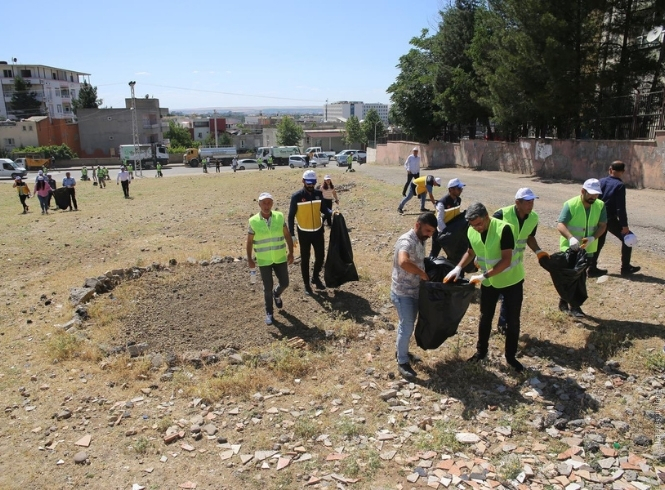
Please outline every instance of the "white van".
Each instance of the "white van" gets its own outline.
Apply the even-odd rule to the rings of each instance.
[[[28,173],[26,169],[15,164],[11,159],[5,158],[0,158],[0,178],[10,178],[15,179],[16,176],[27,177]]]

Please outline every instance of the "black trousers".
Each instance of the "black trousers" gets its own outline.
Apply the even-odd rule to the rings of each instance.
[[[405,196],[408,190],[408,187],[412,179],[415,179],[420,177],[419,173],[415,173],[407,172],[407,179],[405,185],[404,184],[402,195]]]
[[[124,195],[125,198],[129,197],[129,180],[124,180],[126,181],[121,181],[121,184]]]
[[[284,262],[279,264],[273,264],[265,266],[259,266],[259,269],[263,284],[264,290],[264,300],[266,312],[268,314],[273,314],[273,270],[278,281],[278,286],[274,289],[276,296],[280,296],[285,289],[289,286],[288,263]]]
[[[621,226],[617,217],[608,215],[607,228],[606,232],[602,236],[598,238],[598,244],[595,256],[596,264],[606,240],[607,232],[611,233],[621,241],[621,269],[627,269],[630,265],[632,253],[632,248],[627,246],[623,241],[624,235],[621,234]]]
[[[77,204],[75,188],[71,187],[73,188],[68,188],[68,192],[70,200],[69,207],[70,211],[72,208],[72,203],[75,210],[76,208],[77,210]]]
[[[523,280],[518,283],[504,288],[497,288],[490,286],[481,285],[480,314],[477,347],[477,352],[484,357],[488,351],[489,339],[492,327],[492,323],[497,303],[501,294],[503,297],[503,305],[505,309],[506,321],[505,358],[510,361],[515,359],[520,332],[520,319],[523,296]]]
[[[333,199],[327,199],[323,198],[322,201],[322,208],[324,208],[332,210],[333,203]],[[331,226],[332,222],[332,213],[325,216],[324,221],[329,225],[327,226]]]
[[[24,211],[27,210],[28,206],[26,203],[26,199],[29,197],[27,195],[19,194],[19,199],[23,207]]]
[[[324,260],[324,229],[322,226],[319,230],[312,232],[303,231],[298,228],[297,230],[301,253],[301,270],[304,286],[309,287],[310,283],[309,268],[311,246],[314,248],[314,264],[312,274],[312,279],[319,280],[319,276],[323,266]]]

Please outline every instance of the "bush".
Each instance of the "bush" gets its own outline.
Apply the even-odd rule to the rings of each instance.
[[[71,160],[79,157],[78,155],[71,150],[66,144],[59,145],[41,146],[37,147],[33,146],[23,147],[13,151],[12,154],[17,158],[28,153],[36,153],[43,154],[45,159],[53,157],[57,160]]]

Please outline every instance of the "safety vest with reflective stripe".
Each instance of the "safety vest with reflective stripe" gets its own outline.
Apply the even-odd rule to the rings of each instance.
[[[588,216],[580,195],[569,200],[565,203],[569,208],[571,214],[571,218],[569,222],[565,224],[570,233],[581,242],[586,237],[592,236],[598,228],[598,224],[604,204],[599,198],[591,205]],[[570,246],[567,238],[561,235],[560,240],[560,251],[566,251]],[[585,250],[590,254],[596,252],[598,245],[598,241],[594,240]]]
[[[513,257],[511,263],[518,263],[515,267],[522,267],[522,274],[524,277],[523,259],[523,255],[527,244],[527,240],[538,224],[538,214],[532,211],[526,219],[520,230],[519,222],[515,206],[513,205],[501,209],[503,216],[503,220],[512,225],[514,240],[515,238],[515,247],[513,251]]]
[[[316,231],[321,228],[323,223],[321,217],[321,206],[322,202],[319,198],[315,200],[298,202],[297,205],[297,209],[295,217],[297,221],[297,225],[300,230],[310,232]]]
[[[287,258],[286,245],[284,237],[284,217],[281,212],[273,211],[269,228],[266,220],[262,219],[260,213],[258,213],[249,219],[249,224],[254,232],[253,248],[256,254],[256,260],[259,266],[266,266],[286,262]]]
[[[511,227],[514,236],[514,231],[511,224],[505,221],[491,218],[485,243],[482,241],[481,234],[471,227],[468,228],[467,234],[471,247],[476,255],[479,268],[484,272],[488,271],[501,261],[501,237],[505,226]],[[520,263],[515,261],[515,256],[513,255],[510,266],[499,274],[483,280],[482,284],[486,286],[492,286],[496,288],[504,288],[516,284],[524,279],[524,271],[523,267],[515,267]]]

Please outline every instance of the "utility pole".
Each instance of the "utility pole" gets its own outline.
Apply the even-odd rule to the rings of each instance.
[[[216,110],[213,111],[214,118],[214,122],[215,140],[215,147],[217,148],[219,147],[218,140],[217,123]]]
[[[141,160],[135,160],[139,154],[139,142],[138,129],[137,116],[135,96],[135,90],[134,90],[136,82],[130,80],[129,85],[131,89],[131,102],[132,122],[133,143],[134,147],[134,164],[139,168],[136,168],[138,174],[142,177],[142,167]]]
[[[325,112],[325,118],[324,122],[327,122],[328,120],[327,111],[328,99],[326,99]]]

